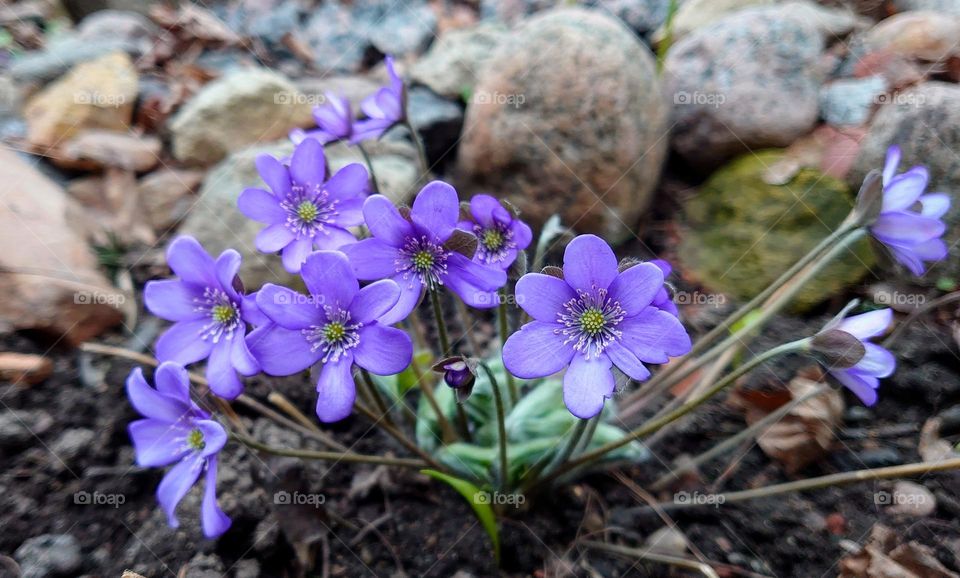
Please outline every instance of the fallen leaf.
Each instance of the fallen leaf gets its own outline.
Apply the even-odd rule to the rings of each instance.
[[[890,499],[891,505],[886,510],[889,514],[917,517],[926,517],[932,514],[936,508],[936,500],[933,494],[925,487],[919,484],[904,480],[895,483]]]
[[[918,452],[925,462],[935,462],[956,457],[952,444],[941,438],[940,433],[942,422],[941,417],[934,417],[927,420],[922,427],[918,444]]]
[[[943,566],[936,558],[933,549],[914,541],[897,545],[897,532],[879,523],[873,526],[870,537],[866,544],[842,559],[839,564],[841,578],[960,578],[958,574],[952,572]]]

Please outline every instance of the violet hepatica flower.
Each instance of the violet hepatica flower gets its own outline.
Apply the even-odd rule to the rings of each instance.
[[[365,280],[391,278],[400,286],[401,296],[395,307],[380,320],[383,324],[394,324],[403,319],[416,307],[425,290],[436,290],[441,286],[447,286],[468,305],[478,308],[492,308],[498,303],[496,291],[506,283],[506,273],[498,268],[485,267],[445,245],[456,229],[460,209],[456,191],[448,184],[434,180],[424,187],[414,201],[408,220],[404,218],[390,200],[379,194],[368,198],[363,208],[365,223],[373,236],[341,249],[347,256],[358,278]]]
[[[860,341],[865,350],[864,356],[850,368],[828,368],[830,374],[851,391],[867,406],[873,406],[877,400],[877,389],[879,385],[879,379],[892,375],[896,367],[896,359],[892,354],[881,346],[867,341],[885,333],[892,322],[892,309],[882,309],[850,317],[828,325],[824,330],[838,330],[848,333]]]
[[[352,142],[358,143],[364,140],[379,138],[388,130],[397,124],[401,123],[406,119],[405,102],[405,90],[403,81],[395,71],[393,57],[387,56],[385,60],[386,67],[389,77],[389,84],[363,100],[360,107],[367,119],[355,121]]]
[[[236,373],[249,377],[259,372],[259,366],[245,344],[246,324],[255,314],[250,300],[244,298],[237,275],[241,264],[241,257],[235,250],[226,250],[215,261],[193,237],[183,236],[173,240],[167,251],[168,266],[180,279],[149,281],[144,288],[144,298],[147,309],[158,317],[175,322],[158,340],[155,347],[157,360],[174,362],[184,365],[208,359],[206,374],[210,389],[219,396],[229,399],[236,398],[242,391],[243,385]]]
[[[368,191],[368,174],[362,164],[354,163],[347,165],[326,181],[326,163],[323,147],[317,140],[308,137],[295,148],[289,167],[269,155],[258,156],[256,162],[259,173],[272,192],[252,187],[243,191],[238,200],[238,208],[246,217],[269,225],[256,236],[255,243],[259,251],[267,253],[281,251],[284,268],[291,273],[298,273],[304,260],[314,249],[333,250],[357,240],[347,228],[362,224],[362,206]]]
[[[497,199],[489,195],[479,194],[471,198],[469,212],[472,220],[459,222],[458,227],[475,235],[478,240],[478,248],[473,260],[481,264],[507,270],[515,260],[519,252],[525,250],[532,242],[532,232],[529,226],[518,218]]]
[[[664,285],[657,293],[651,305],[668,312],[675,316],[679,316],[679,312],[667,287]],[[660,269],[664,278],[668,277],[672,272],[672,266],[666,260],[658,259],[648,261]]]
[[[925,271],[925,262],[943,260],[947,255],[947,247],[941,238],[946,226],[940,218],[950,209],[950,196],[944,193],[924,194],[929,178],[928,170],[922,166],[917,166],[899,175],[895,174],[901,158],[901,150],[896,146],[891,146],[888,150],[883,171],[883,198],[881,212],[870,229],[873,236],[890,250],[896,260],[905,266],[915,275],[922,275]]]
[[[334,251],[320,251],[311,254],[303,264],[301,275],[310,295],[304,295],[278,285],[266,284],[257,294],[258,307],[274,323],[254,330],[247,338],[249,345],[267,374],[280,376],[293,374],[322,363],[317,384],[318,398],[316,409],[320,421],[333,422],[347,417],[351,412],[356,396],[352,370],[354,364],[377,375],[392,375],[402,371],[411,363],[413,346],[409,336],[403,331],[388,326],[379,319],[400,300],[400,288],[394,281],[386,280],[375,282],[361,289],[347,259],[342,253]]]
[[[644,363],[664,364],[673,356],[683,355],[691,349],[690,337],[677,318],[654,305],[654,300],[663,286],[663,273],[655,264],[641,263],[619,273],[617,259],[610,247],[601,238],[591,235],[582,235],[574,239],[565,250],[562,279],[551,275],[532,273],[522,276],[516,287],[517,303],[534,319],[508,338],[503,348],[503,358],[506,369],[518,377],[528,379],[548,376],[566,368],[563,384],[563,395],[566,406],[577,417],[585,419],[595,416],[602,410],[605,398],[612,397],[615,387],[613,365],[635,380],[645,380],[651,375]]]
[[[317,125],[316,129],[309,130],[295,129],[290,133],[290,138],[296,145],[306,138],[312,138],[323,144],[339,141],[349,141],[353,133],[353,116],[349,100],[341,96],[328,92],[324,94],[328,103],[313,108],[313,116]]]
[[[137,464],[144,467],[156,467],[173,466],[164,476],[157,489],[157,499],[167,516],[169,525],[175,529],[179,525],[175,512],[177,505],[204,472],[205,485],[201,508],[201,523],[204,535],[211,539],[222,534],[231,526],[231,520],[218,506],[216,497],[217,455],[226,443],[227,435],[223,427],[191,400],[187,373],[183,366],[170,362],[160,364],[155,373],[156,389],[145,381],[140,368],[133,369],[126,382],[128,398],[135,409],[146,418],[129,423],[128,430],[134,447]]]

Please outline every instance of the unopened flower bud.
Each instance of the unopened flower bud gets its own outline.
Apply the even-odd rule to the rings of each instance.
[[[478,363],[475,359],[469,358],[462,356],[452,356],[439,361],[432,367],[433,371],[443,374],[445,384],[456,391],[458,402],[463,403],[471,394],[476,378]]]
[[[810,350],[821,357],[826,365],[831,368],[848,368],[857,364],[866,354],[865,346],[857,337],[845,331],[838,329],[829,329],[814,336],[810,342]]]

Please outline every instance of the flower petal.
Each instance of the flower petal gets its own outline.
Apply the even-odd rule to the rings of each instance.
[[[944,223],[938,219],[923,216],[915,213],[897,212],[881,213],[871,228],[872,233],[883,242],[886,238],[896,242],[917,243],[941,236],[945,229]]]
[[[473,261],[461,254],[454,252],[449,255],[447,259],[448,270],[442,281],[469,306],[481,309],[488,309],[497,306],[499,301],[496,291],[506,283],[506,273],[498,268],[487,267]]]
[[[495,224],[493,215],[496,210],[502,209],[502,205],[497,199],[490,195],[482,194],[477,194],[472,197],[470,203],[470,213],[476,222],[485,228],[490,228]]]
[[[924,217],[939,218],[948,212],[951,205],[951,199],[949,195],[945,193],[933,193],[921,196],[919,200],[922,206],[921,213]]]
[[[211,391],[220,397],[230,400],[234,399],[242,393],[243,386],[232,363],[232,344],[230,339],[223,339],[213,347],[207,364],[206,376]],[[241,335],[235,335],[234,339],[241,339]]]
[[[343,247],[340,251],[346,255],[356,277],[363,280],[383,279],[395,275],[397,271],[397,261],[400,256],[398,249],[379,238],[368,238]]]
[[[400,287],[400,296],[396,304],[386,313],[380,316],[379,321],[382,325],[392,325],[400,322],[407,318],[410,314],[420,303],[425,293],[424,288],[418,275],[405,280],[402,275],[397,275],[391,279]]]
[[[456,190],[448,184],[441,181],[432,181],[423,187],[415,199],[411,211],[411,219],[421,235],[425,235],[432,241],[442,243],[448,239],[457,225],[459,213],[459,202]]]
[[[250,333],[246,339],[247,345],[261,367],[262,371],[269,375],[276,376],[287,376],[306,370],[318,361],[322,355],[321,351],[312,351],[310,344],[299,331],[285,329],[277,325],[269,325],[257,329]]]
[[[260,369],[259,364],[246,344],[244,336],[238,333],[231,340],[230,362],[239,374],[246,376],[251,376],[259,373]]]
[[[563,268],[565,280],[574,289],[591,292],[595,289],[607,289],[619,273],[617,260],[611,248],[605,241],[594,235],[580,235],[571,241],[565,250]]]
[[[691,350],[691,339],[678,319],[669,313],[653,307],[648,307],[639,314],[624,320],[618,328],[622,331],[621,344],[643,362],[661,364],[665,363],[672,357],[685,354]]]
[[[205,460],[197,454],[193,453],[171,468],[162,479],[157,489],[157,499],[167,516],[169,526],[176,529],[179,525],[175,511],[177,506],[200,476]]]
[[[884,186],[888,185],[891,182],[895,175],[901,159],[901,150],[897,145],[893,145],[888,148],[883,169],[882,182]]]
[[[231,249],[227,249],[218,257],[215,263],[215,272],[220,286],[228,295],[232,299],[239,301],[240,297],[235,289],[235,280],[239,272],[242,260],[240,254],[235,250]]]
[[[320,421],[327,423],[341,420],[349,416],[352,410],[356,396],[356,391],[352,373],[353,357],[347,354],[335,363],[327,363],[323,365],[317,385],[318,398],[316,408],[317,415]]]
[[[892,178],[890,182],[884,186],[883,194],[882,213],[907,209],[913,205],[925,191],[929,178],[928,170],[924,167],[918,166]]]
[[[613,341],[604,349],[604,353],[609,357],[613,364],[631,378],[638,381],[644,381],[650,377],[650,372],[639,359],[618,341]]]
[[[325,308],[332,307],[336,310],[348,310],[353,300],[359,291],[359,284],[347,258],[343,253],[334,251],[318,251],[310,255],[303,264],[301,275],[307,288],[313,296],[319,298],[319,305]]]
[[[336,208],[337,212],[336,220],[336,224],[342,228],[358,226],[364,224],[363,209],[366,199],[362,195],[357,197],[345,200],[339,203]]]
[[[534,321],[527,324],[509,337],[503,347],[502,356],[506,369],[515,376],[524,379],[544,377],[557,373],[569,364],[575,352],[569,344],[564,344],[564,338],[557,333],[561,327],[557,324]]]
[[[347,245],[358,242],[356,238],[352,233],[345,229],[338,226],[327,225],[322,232],[318,232],[312,239],[318,250],[337,250]]]
[[[204,446],[200,453],[202,457],[208,458],[219,452],[225,445],[228,438],[227,434],[222,425],[214,420],[195,420],[192,425],[202,433]]]
[[[143,419],[131,422],[128,426],[128,430],[135,452],[136,464],[142,467],[163,467],[178,461],[190,451],[186,444],[186,437],[190,430],[183,423],[173,423],[152,419]]]
[[[291,159],[290,168],[290,173],[294,181],[302,186],[311,185],[323,185],[326,174],[326,161],[323,149],[323,145],[314,139],[306,139],[295,148]]]
[[[282,262],[285,270],[291,273],[299,273],[304,262],[313,249],[313,243],[311,238],[299,238],[286,245],[282,252]]]
[[[650,305],[663,287],[663,272],[656,265],[649,263],[640,263],[629,268],[618,275],[609,286],[609,298],[619,302],[627,317],[638,314]]]
[[[167,251],[167,262],[172,271],[184,281],[203,287],[216,287],[216,281],[214,273],[214,260],[203,248],[195,238],[188,236],[180,236],[171,243]]]
[[[230,528],[232,521],[220,508],[217,502],[216,491],[218,461],[217,457],[211,457],[207,462],[204,494],[201,507],[201,525],[204,535],[210,539],[216,538],[224,533]]]
[[[527,273],[517,282],[515,291],[517,304],[535,320],[546,322],[556,322],[559,314],[563,311],[565,303],[576,298],[576,293],[565,281],[553,276],[537,273]]]
[[[298,330],[306,328],[312,325],[319,325],[326,319],[316,299],[312,296],[308,296],[284,287],[268,283],[261,288],[257,295],[257,304],[259,308],[270,320],[287,329]]]
[[[357,365],[377,375],[391,375],[399,373],[409,366],[412,358],[413,346],[410,337],[402,330],[376,323],[371,325],[364,326],[360,331],[360,342],[354,350],[354,360]]]
[[[147,309],[155,316],[172,321],[184,321],[193,320],[203,317],[203,313],[198,311],[195,300],[202,296],[202,292],[197,285],[188,284],[176,279],[149,281],[144,288],[144,303]]]
[[[531,228],[525,223],[518,219],[516,219],[511,223],[510,228],[513,234],[513,241],[516,245],[517,249],[521,251],[526,249],[531,244],[533,236]]]
[[[588,419],[594,417],[602,411],[605,399],[611,397],[615,390],[615,380],[611,370],[611,361],[604,354],[588,360],[582,355],[574,355],[569,367],[563,379],[563,401],[570,412],[575,416],[582,419]]]
[[[369,175],[366,168],[361,163],[352,163],[345,166],[335,173],[323,187],[330,193],[329,199],[342,202],[364,196],[369,190]]]
[[[892,353],[880,346],[872,343],[864,343],[866,351],[864,357],[851,369],[857,372],[870,375],[879,378],[883,378],[888,377],[893,374],[896,368],[896,358]]]
[[[264,223],[283,223],[286,219],[287,213],[281,208],[278,199],[272,194],[259,188],[248,188],[243,191],[237,201],[240,212],[250,219]]]
[[[258,172],[261,178],[278,198],[284,198],[290,194],[291,190],[290,174],[286,166],[271,155],[261,154],[256,157],[255,162]]]
[[[204,339],[200,336],[209,322],[206,318],[199,320],[178,322],[171,326],[156,342],[155,349],[157,359],[161,361],[171,361],[186,365],[205,359],[210,353],[213,344],[208,340]]]
[[[128,398],[131,404],[139,413],[145,417],[169,423],[178,422],[183,416],[191,414],[191,408],[187,403],[166,395],[162,394],[150,386],[143,377],[141,368],[137,367],[132,370],[126,381],[126,389]]]
[[[832,370],[830,374],[857,396],[866,406],[871,406],[875,404],[877,400],[877,394],[876,390],[879,384],[878,380],[871,376],[865,375],[849,370]]]
[[[255,238],[255,245],[258,250],[264,253],[274,253],[283,249],[297,238],[285,223],[277,223],[268,226],[261,230]]]
[[[862,341],[871,338],[879,336],[886,332],[892,322],[893,317],[893,313],[892,309],[886,308],[849,317],[841,321],[836,328],[851,334]]]
[[[158,367],[154,373],[154,381],[158,392],[164,395],[180,401],[188,407],[191,403],[189,388],[189,376],[187,370],[181,365],[171,362],[164,362]]]
[[[362,288],[354,299],[350,307],[352,322],[366,324],[376,320],[385,314],[396,305],[400,298],[401,292],[400,286],[394,281],[390,279],[383,279]]]

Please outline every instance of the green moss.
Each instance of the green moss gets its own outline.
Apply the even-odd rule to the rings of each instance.
[[[843,182],[811,169],[802,169],[785,185],[770,185],[763,180],[764,171],[784,157],[781,151],[770,150],[742,156],[714,173],[685,207],[686,229],[680,257],[684,267],[708,288],[743,301],[753,297],[830,233],[849,214],[854,196]],[[868,242],[864,240],[845,257],[838,259],[802,290],[791,307],[796,312],[806,310],[835,295],[861,280],[875,261]]]

